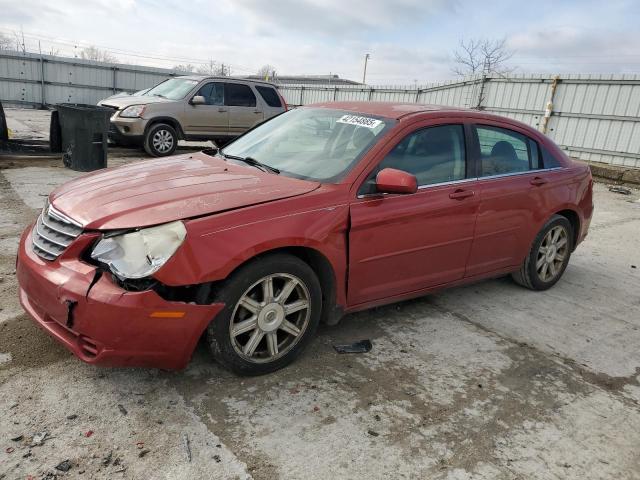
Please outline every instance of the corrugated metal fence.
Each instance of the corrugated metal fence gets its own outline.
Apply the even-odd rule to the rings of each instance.
[[[419,87],[380,87],[358,86],[280,85],[280,90],[290,105],[301,105],[323,101],[346,100],[385,101],[437,104],[481,109],[514,118],[544,131],[571,155],[587,160],[619,165],[640,167],[640,75],[569,75],[558,77],[543,75],[513,75],[505,77],[476,77]],[[171,70],[121,64],[109,64],[78,59],[0,51],[0,101],[29,105],[49,105],[66,102],[93,104],[111,94],[123,91],[132,92],[149,87],[177,73]],[[545,119],[545,113],[551,101],[551,106]]]
[[[539,129],[547,134],[571,155],[585,160],[640,168],[640,75],[569,75],[558,77],[543,75],[513,75],[504,77],[477,77],[420,87],[318,86],[281,86],[280,90],[289,104],[298,105],[327,101],[389,101],[434,104],[481,109],[516,119]]]
[[[85,60],[44,55],[26,54],[14,52],[0,52],[0,101],[28,105],[51,105],[59,103],[76,103],[95,104],[100,100],[118,92],[133,92],[150,87],[171,76],[175,76],[176,72],[170,70],[122,64],[111,64]]]

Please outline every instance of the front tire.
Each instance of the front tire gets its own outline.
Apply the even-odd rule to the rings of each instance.
[[[151,156],[158,157],[168,156],[174,153],[177,147],[178,139],[176,130],[170,125],[162,123],[159,123],[151,126],[145,135],[143,147],[145,151]]]
[[[225,306],[208,327],[207,336],[210,349],[215,359],[225,367],[240,375],[259,375],[272,372],[288,365],[303,351],[314,335],[320,319],[322,299],[321,288],[318,278],[310,266],[295,256],[283,254],[275,254],[260,258],[238,269],[225,283],[216,296],[216,301],[224,302]]]
[[[557,283],[562,276],[568,264],[573,247],[573,228],[567,218],[559,215],[553,215],[536,236],[530,251],[520,269],[512,274],[513,281],[532,290],[547,290]]]

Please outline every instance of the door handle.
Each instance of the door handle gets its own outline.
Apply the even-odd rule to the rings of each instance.
[[[262,112],[257,110],[256,110],[252,113],[258,114],[262,114]]]
[[[453,192],[449,194],[449,198],[457,200],[461,200],[475,195],[475,191],[469,190],[458,189]]]
[[[547,180],[541,177],[537,177],[536,175],[530,182],[530,184],[535,186],[539,186],[543,185],[547,183]]]
[[[220,108],[219,107],[218,112],[223,113],[229,111],[225,108]]]

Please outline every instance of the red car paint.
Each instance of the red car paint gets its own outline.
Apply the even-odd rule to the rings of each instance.
[[[338,184],[322,184],[265,173],[249,166],[232,164],[202,153],[149,161],[88,175],[64,185],[51,194],[50,201],[57,210],[82,223],[85,231],[55,261],[45,261],[31,251],[31,226],[22,236],[18,256],[18,274],[21,303],[37,323],[84,361],[102,365],[133,365],[180,369],[187,365],[198,339],[223,306],[164,301],[154,290],[135,292],[122,290],[106,273],[95,282],[96,267],[83,260],[83,254],[100,235],[99,230],[133,228],[184,219],[187,232],[184,244],[153,277],[167,286],[186,286],[221,280],[254,256],[281,249],[316,258],[315,266],[324,265],[326,309],[350,312],[421,295],[434,290],[509,273],[519,268],[540,228],[555,212],[569,212],[577,218],[577,244],[586,237],[592,212],[592,181],[588,167],[572,161],[545,136],[520,122],[479,112],[409,104],[351,102],[319,104],[314,108],[331,108],[396,119],[396,123]],[[357,196],[358,188],[383,158],[404,136],[419,128],[446,123],[493,125],[523,133],[545,147],[556,159],[560,167],[495,178],[471,178],[462,183],[429,186],[409,195]],[[155,318],[150,315],[159,311],[184,311],[183,318]],[[73,322],[69,326],[69,301],[73,302]]]

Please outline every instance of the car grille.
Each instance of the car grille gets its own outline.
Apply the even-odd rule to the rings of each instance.
[[[47,204],[38,218],[32,232],[32,243],[34,252],[43,259],[52,261],[57,258],[72,242],[76,238],[82,233],[82,226],[65,215],[57,211],[51,206]]]

